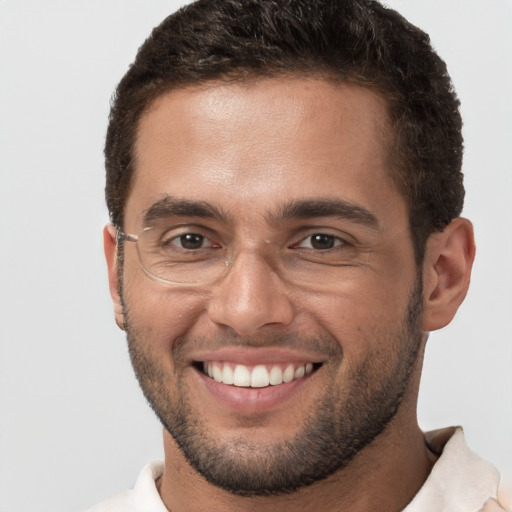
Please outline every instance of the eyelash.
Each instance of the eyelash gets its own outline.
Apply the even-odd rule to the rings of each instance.
[[[200,237],[202,238],[201,242],[210,241],[212,245],[205,247],[200,247],[195,250],[206,249],[210,249],[220,247],[220,244],[216,244],[215,242],[211,241],[210,237],[207,236],[202,233],[194,231],[188,232],[183,232],[161,242],[162,247],[169,246],[173,246],[177,245],[174,242],[181,240],[181,246],[178,246],[179,249],[186,251],[194,249],[183,247],[183,238],[188,236],[193,237]]]
[[[351,244],[344,239],[340,237],[327,232],[319,231],[312,233],[305,237],[298,243],[291,246],[294,248],[312,250],[322,251],[335,250],[342,247],[347,246],[351,246]],[[302,245],[305,241],[310,240],[310,244],[313,245],[313,237],[322,237],[333,243],[332,247],[317,248],[313,247],[303,247]]]
[[[298,249],[324,252],[351,245],[348,241],[340,237],[324,231],[318,231],[305,236],[297,243],[292,244],[288,247],[292,249]],[[198,231],[185,231],[160,242],[162,246],[176,246],[183,251],[206,250],[213,249],[222,247],[222,245],[213,241],[210,237]],[[183,238],[188,236],[193,237],[201,237],[201,247],[191,248],[183,247],[184,242]],[[318,237],[320,243],[322,243],[321,236],[329,245],[329,241],[333,246],[320,248],[318,247],[314,247],[313,237]],[[308,239],[310,242],[310,247],[302,246]],[[207,246],[203,246],[202,244],[209,241],[211,243]]]

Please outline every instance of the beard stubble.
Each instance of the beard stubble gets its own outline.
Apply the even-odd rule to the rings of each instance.
[[[264,496],[290,493],[324,479],[349,465],[356,455],[384,432],[395,416],[410,385],[411,377],[420,353],[421,341],[420,321],[422,308],[422,286],[419,280],[410,295],[407,309],[398,325],[386,332],[374,333],[380,340],[372,345],[378,348],[367,354],[357,368],[351,370],[347,384],[343,388],[327,386],[311,413],[303,419],[303,425],[295,435],[289,439],[266,445],[250,439],[250,426],[243,435],[232,436],[228,443],[209,435],[207,421],[192,404],[183,379],[178,377],[172,391],[165,385],[170,379],[156,354],[152,351],[149,332],[134,327],[130,321],[129,310],[124,303],[125,323],[130,356],[136,375],[145,397],[164,427],[172,436],[190,465],[211,484],[240,496]],[[340,343],[330,336],[313,339],[300,339],[299,343],[314,347],[330,357],[329,362],[336,361],[331,367],[342,364],[343,352]],[[189,345],[214,345],[220,341],[179,338],[171,349],[174,362],[180,361],[181,351]],[[281,346],[283,341],[275,337],[264,341],[262,345]],[[230,344],[247,345],[247,340],[236,338],[230,340]],[[379,347],[393,348],[384,350]]]

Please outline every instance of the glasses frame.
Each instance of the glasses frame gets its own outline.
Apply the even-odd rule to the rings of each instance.
[[[145,266],[142,259],[138,243],[140,234],[139,235],[127,234],[120,228],[116,226],[116,244],[124,242],[131,242],[135,243],[138,257],[139,264],[142,269],[148,278],[165,285],[169,285],[177,287],[186,287],[190,288],[214,284],[223,277],[221,276],[210,283],[198,282],[191,283],[189,282],[184,282],[172,281],[156,276],[149,271]],[[141,233],[154,229],[153,227],[147,227],[142,229]],[[226,267],[230,266],[227,260],[225,263]]]
[[[139,235],[129,234],[125,233],[122,229],[116,226],[116,245],[125,242],[130,242],[135,243],[140,267],[146,275],[150,279],[164,285],[169,286],[185,288],[195,288],[215,285],[224,278],[227,272],[223,272],[210,281],[196,281],[192,282],[174,281],[157,276],[150,272],[144,264],[144,259],[141,255],[141,252],[139,244],[140,240],[140,235],[156,228],[152,226],[148,226],[142,229]],[[294,279],[282,274],[281,279],[293,285],[302,287],[320,292],[324,291],[324,289],[331,287],[317,286],[319,282],[315,279],[314,283]],[[225,262],[225,270],[228,271],[234,259],[227,259]],[[346,265],[340,264],[339,267],[352,267],[353,265]],[[354,277],[349,277],[350,281]],[[360,265],[355,265],[357,267]]]

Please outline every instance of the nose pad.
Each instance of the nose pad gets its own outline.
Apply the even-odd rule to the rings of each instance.
[[[240,335],[252,335],[265,326],[271,325],[283,327],[289,325],[293,318],[293,309],[288,292],[286,283],[282,281],[277,273],[265,259],[255,254],[245,253],[239,253],[236,257],[225,262],[228,267],[224,276],[213,288],[213,292],[208,307],[208,313],[211,320],[216,324],[229,327]]]

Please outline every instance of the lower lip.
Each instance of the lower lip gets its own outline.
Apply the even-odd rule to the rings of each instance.
[[[279,406],[296,395],[313,374],[309,374],[299,379],[278,385],[261,388],[241,387],[220,383],[209,377],[197,370],[198,375],[206,389],[219,403],[232,410],[249,413],[263,412]]]

